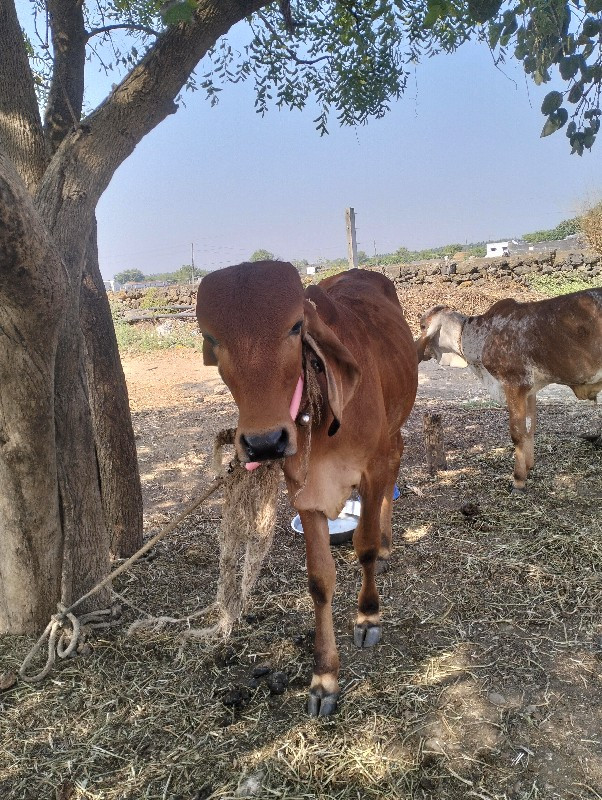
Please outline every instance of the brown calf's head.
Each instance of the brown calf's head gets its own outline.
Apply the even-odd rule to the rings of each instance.
[[[343,407],[353,394],[359,371],[351,355],[319,317],[311,303],[305,301],[300,277],[292,265],[285,262],[264,261],[233,266],[209,274],[202,279],[197,296],[197,318],[203,337],[204,364],[217,366],[221,376],[231,391],[240,412],[235,446],[242,462],[259,462],[293,455],[297,448],[296,426],[293,417],[297,412],[292,403],[302,372],[302,339],[314,350],[326,375],[328,401],[338,426]]]
[[[440,305],[432,308],[423,314],[420,320],[420,336],[415,341],[419,362],[431,359],[435,359],[440,365],[466,367],[467,363],[462,355],[461,339],[462,327],[465,317],[458,312],[452,310],[448,307]]]
[[[216,365],[222,378],[231,391],[239,410],[239,420],[236,441],[237,450],[242,462],[277,459],[296,452],[296,430],[290,413],[291,401],[301,374],[302,356],[301,335],[304,316],[303,288],[298,273],[290,263],[263,261],[237,265],[213,272],[203,278],[198,289],[196,315],[203,337],[203,356],[205,365]]]

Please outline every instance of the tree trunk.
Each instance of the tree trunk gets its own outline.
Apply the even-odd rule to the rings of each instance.
[[[83,325],[88,334],[88,355],[95,360],[108,339],[106,299],[96,298],[95,309],[80,316],[83,269],[96,206],[114,173],[145,135],[177,108],[175,100],[201,58],[231,26],[265,4],[267,0],[198,0],[191,21],[168,27],[106,100],[85,121],[79,122],[84,29],[81,3],[49,0],[54,52],[54,89],[44,137],[24,41],[12,0],[0,1],[0,630],[16,634],[43,630],[60,599],[69,605],[108,573],[110,538],[104,515],[120,550],[132,548],[140,532],[140,512],[135,495],[137,478],[131,433],[126,438],[131,450],[113,474],[111,458],[123,448],[122,432],[127,424],[127,400],[121,371],[112,343],[105,364],[95,364],[86,375]],[[89,600],[89,607],[103,607],[110,597],[109,589]],[[86,303],[97,280],[93,266],[84,286]],[[104,514],[100,486],[106,487]],[[92,412],[98,425],[95,442]]]
[[[111,542],[111,551],[116,557],[127,558],[142,546],[143,511],[138,464],[126,382],[121,363],[109,303],[99,268],[96,232],[96,224],[94,223],[88,246],[82,286],[80,317],[86,346],[85,365],[99,471],[103,511]]]
[[[0,632],[34,632],[44,627],[55,610],[60,588],[63,544],[59,510],[54,421],[54,370],[60,323],[66,300],[66,278],[62,263],[39,219],[29,194],[8,160],[0,154]]]
[[[100,490],[100,482],[84,364],[84,341],[79,318],[80,272],[79,279],[72,282],[69,288],[69,301],[58,347],[55,380],[56,441],[59,488],[64,545],[64,557],[61,601],[68,605],[105,577],[109,570],[109,537],[103,514]],[[92,598],[83,610],[106,606],[111,596],[108,587]]]

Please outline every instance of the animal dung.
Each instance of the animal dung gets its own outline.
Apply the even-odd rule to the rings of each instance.
[[[288,685],[289,681],[288,677],[285,672],[278,671],[270,674],[267,678],[266,682],[271,695],[278,695],[283,694]]]

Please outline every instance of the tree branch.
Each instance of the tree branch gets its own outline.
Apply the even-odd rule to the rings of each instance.
[[[84,24],[83,5],[79,0],[47,0],[54,56],[53,63],[53,72],[44,121],[44,129],[51,153],[55,152],[69,131],[79,123],[83,103],[85,54],[87,38]]]
[[[47,163],[46,152],[40,116],[35,91],[34,79],[30,68],[23,35],[18,19],[13,0],[1,0],[0,5],[0,144],[14,163],[17,171],[28,188],[36,187],[41,178]]]
[[[129,31],[146,33],[150,36],[157,37],[161,34],[159,31],[143,25],[133,23],[129,24],[112,24],[92,29],[87,32],[87,39],[89,40],[95,36],[115,30],[127,30]]]
[[[111,93],[105,101],[74,131],[69,131],[49,165],[36,196],[36,205],[62,252],[72,280],[80,280],[86,243],[96,205],[118,167],[131,153],[144,136],[177,109],[175,101],[199,61],[232,26],[267,4],[269,0],[200,0],[192,20],[169,27],[158,38],[139,63]],[[72,237],[74,225],[81,235]]]
[[[313,65],[322,61],[330,59],[330,56],[321,56],[314,59],[300,59],[296,54],[284,41],[267,17],[263,14],[259,12],[257,15],[261,20],[264,25],[270,32],[276,40],[280,43],[287,53],[290,58],[298,65]]]

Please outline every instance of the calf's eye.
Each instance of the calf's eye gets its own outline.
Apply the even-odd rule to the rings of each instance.
[[[299,335],[301,331],[303,321],[301,320],[294,325],[293,326],[290,331],[290,335]]]

